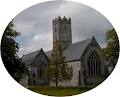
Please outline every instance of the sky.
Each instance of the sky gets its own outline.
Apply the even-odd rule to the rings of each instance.
[[[63,18],[65,15],[67,18],[71,17],[72,38],[72,42],[74,43],[79,41],[84,40],[93,36],[95,36],[96,39],[102,48],[106,46],[105,38],[105,33],[109,30],[113,28],[113,27],[109,21],[101,14],[94,9],[85,5],[82,4],[69,1],[65,1],[61,0],[62,1],[51,1],[43,3],[38,4],[34,6],[28,8],[23,11],[16,16],[13,20],[15,27],[16,31],[20,32],[21,34],[16,38],[16,42],[20,43],[19,44],[19,50],[18,54],[21,58],[23,54],[26,54],[41,49],[42,47],[44,51],[48,51],[52,49],[53,36],[52,25],[52,21],[54,18],[59,16]]]

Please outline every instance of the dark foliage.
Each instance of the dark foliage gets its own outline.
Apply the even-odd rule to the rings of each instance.
[[[102,49],[102,52],[106,61],[110,62],[111,65],[114,66],[116,65],[119,55],[119,42],[117,34],[115,30],[116,29],[111,29],[113,30],[109,30],[106,34],[106,38],[107,46],[106,47]]]
[[[21,77],[22,77],[22,73],[24,72],[25,68],[25,67],[21,60],[17,55],[18,49],[19,51],[18,43],[15,42],[15,38],[20,34],[17,32],[16,33],[16,29],[15,31],[13,27],[14,27],[13,21],[12,23],[11,21],[4,32],[1,42],[1,56],[4,64],[10,75],[18,82],[19,82]]]

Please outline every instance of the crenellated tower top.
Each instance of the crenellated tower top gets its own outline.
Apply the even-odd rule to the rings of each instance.
[[[65,15],[62,19],[59,15],[58,18],[53,19],[53,25],[59,23],[71,23],[71,18],[66,18]]]
[[[66,18],[65,15],[62,19],[59,15],[57,18],[53,19],[53,46],[54,48],[54,43],[55,45],[56,41],[59,41],[61,45],[62,49],[66,49],[68,46],[72,44],[72,40],[71,25],[71,18]]]

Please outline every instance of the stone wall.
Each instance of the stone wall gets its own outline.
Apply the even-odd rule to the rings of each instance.
[[[38,77],[38,67],[31,67],[30,76],[29,77],[30,79],[29,80],[31,85],[38,85],[43,86],[41,85],[45,86],[43,85],[48,85],[48,81],[43,78],[45,77],[41,76],[41,77],[42,78]],[[33,74],[35,74],[34,78],[33,75]],[[40,72],[42,73],[44,72]],[[43,69],[43,68],[42,67],[42,69]],[[42,75],[43,75],[44,74],[42,74]]]
[[[63,81],[58,83],[58,86],[65,86],[63,87],[68,86],[73,86],[74,87],[79,86],[80,81],[79,83],[80,79],[79,78],[79,72],[81,69],[81,62],[79,61],[75,61],[74,62],[70,62],[66,63],[70,66],[72,66],[73,70],[73,75],[71,80],[67,81]],[[55,83],[51,82],[50,83],[49,85],[51,86],[55,86]]]
[[[91,42],[92,43],[89,43],[83,54],[81,58],[81,63],[83,64],[81,64],[85,72],[84,79],[85,83],[98,83],[99,81],[99,83],[103,81],[105,76],[105,63],[103,58],[102,57],[101,53],[101,49],[99,45],[95,39],[94,37]],[[96,52],[99,56],[100,60],[100,64],[101,72],[100,76],[95,77],[97,76],[89,76],[88,70],[89,72],[88,67],[88,61],[90,57],[93,52]]]

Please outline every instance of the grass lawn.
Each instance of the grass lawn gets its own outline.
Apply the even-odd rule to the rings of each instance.
[[[53,96],[69,96],[78,94],[82,93],[91,89],[93,87],[54,87],[48,86],[50,87],[46,86],[48,87],[35,86],[31,86],[33,87],[29,87],[29,89],[35,92],[46,95]]]

